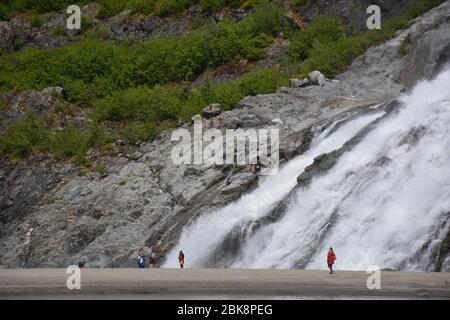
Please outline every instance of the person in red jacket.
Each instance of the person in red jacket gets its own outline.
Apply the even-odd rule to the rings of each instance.
[[[334,264],[336,259],[337,259],[332,247],[330,247],[327,256],[327,261],[328,267],[330,271],[330,274],[333,274],[333,264]]]
[[[179,254],[178,258],[180,266],[180,268],[184,268],[184,255],[183,251],[180,251]]]

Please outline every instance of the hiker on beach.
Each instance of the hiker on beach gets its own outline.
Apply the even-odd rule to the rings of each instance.
[[[78,267],[81,268],[79,269],[84,268],[86,261],[84,258],[83,260],[78,262]]]
[[[184,254],[182,250],[179,252],[178,261],[179,259],[180,268],[183,268],[184,266]]]
[[[154,258],[154,255],[152,254],[149,259],[149,268],[154,268],[156,266],[156,262]]]
[[[327,261],[328,267],[330,271],[330,274],[333,274],[333,264],[334,264],[336,259],[337,259],[332,247],[330,247],[327,256]]]
[[[143,254],[139,254],[138,258],[137,259],[138,264],[139,268],[145,268],[145,258]]]

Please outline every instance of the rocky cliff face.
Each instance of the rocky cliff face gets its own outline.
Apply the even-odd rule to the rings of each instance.
[[[170,156],[174,144],[171,140],[171,131],[165,131],[154,141],[136,146],[133,156],[105,157],[106,171],[80,176],[80,168],[70,163],[58,163],[44,156],[36,156],[25,161],[3,163],[0,170],[0,265],[8,267],[63,267],[85,258],[89,267],[117,267],[134,266],[138,249],[155,253],[157,262],[176,244],[182,229],[197,217],[229,203],[256,186],[261,177],[248,166],[212,166],[174,165]],[[413,86],[418,80],[432,77],[447,61],[450,44],[450,0],[416,20],[409,29],[399,32],[395,38],[379,46],[371,48],[354,62],[349,70],[335,79],[326,81],[324,86],[310,86],[303,88],[280,88],[278,93],[245,98],[235,110],[223,112],[214,118],[202,120],[204,129],[264,128],[277,127],[280,131],[280,151],[283,162],[305,151],[310,141],[312,130],[345,115],[352,116],[370,107],[388,102]],[[37,94],[41,102],[36,107],[51,108],[51,98],[44,93]],[[407,36],[410,40],[405,57],[398,54],[398,48]],[[185,125],[190,131],[193,125]]]
[[[304,17],[306,21],[310,21],[320,16],[336,16],[342,19],[349,29],[355,31],[360,31],[366,29],[366,21],[367,17],[366,10],[370,5],[378,5],[381,10],[381,14],[383,19],[391,18],[399,15],[403,6],[413,1],[409,0],[390,1],[388,0],[342,0],[337,1],[329,0],[317,0],[315,1],[306,1],[306,3],[299,8],[299,13]]]

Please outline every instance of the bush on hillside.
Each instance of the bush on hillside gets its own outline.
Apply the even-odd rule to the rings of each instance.
[[[346,37],[345,27],[339,19],[332,17],[323,17],[316,20],[305,30],[300,31],[293,39],[289,46],[289,54],[293,59],[303,61],[312,55],[310,54],[314,47],[321,45],[325,45],[337,42],[340,39]]]

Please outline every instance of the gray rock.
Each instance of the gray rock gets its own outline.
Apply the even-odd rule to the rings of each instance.
[[[221,192],[225,194],[230,193],[234,193],[236,192],[241,193],[250,189],[252,185],[256,182],[258,178],[256,177],[258,176],[253,173],[249,172],[245,172],[238,174],[228,181],[229,184],[222,188]]]
[[[14,48],[14,39],[15,35],[12,27],[10,23],[5,21],[0,21],[0,49],[7,51],[12,51]]]
[[[0,117],[3,119],[0,123],[0,133],[6,131],[9,126],[24,116],[27,111],[31,111],[40,116],[45,116],[53,111],[55,102],[52,97],[47,94],[33,90],[28,90],[19,93],[9,92],[3,95],[2,100],[9,107],[4,109],[0,110]]]
[[[65,90],[61,87],[49,87],[42,90],[42,93],[49,95],[55,95],[62,96],[64,91]]]
[[[209,119],[218,116],[221,112],[221,105],[217,103],[214,103],[209,105],[202,110],[202,115],[207,119]]]
[[[301,80],[297,79],[290,79],[289,82],[289,86],[292,88],[296,88],[300,87],[302,83]]]
[[[282,120],[279,118],[275,118],[277,119],[273,119],[272,122],[273,123],[278,125],[282,125],[284,124]]]
[[[309,73],[309,80],[310,84],[315,85],[324,86],[326,81],[325,76],[319,71],[311,71],[313,72]]]
[[[406,58],[404,71],[402,73],[401,80],[407,88],[411,88],[421,80],[428,79],[436,75],[450,60],[450,21],[439,25],[428,31],[423,36],[415,37],[410,40],[412,42],[410,51]]]
[[[292,88],[296,88],[305,87],[309,85],[310,84],[310,80],[307,78],[306,78],[302,80],[296,79],[290,79],[289,82],[289,86]]]
[[[310,85],[310,80],[307,78],[305,78],[301,81],[300,86],[300,87],[304,87]]]

